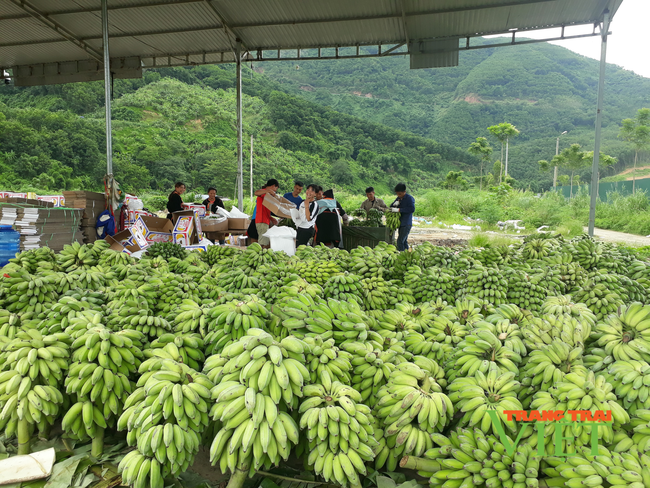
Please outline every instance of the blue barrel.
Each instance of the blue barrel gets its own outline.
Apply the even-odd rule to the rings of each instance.
[[[14,227],[7,225],[0,225],[0,266],[6,265],[20,250],[20,233],[12,228]]]

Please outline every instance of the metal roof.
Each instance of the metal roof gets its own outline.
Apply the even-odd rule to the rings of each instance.
[[[235,39],[240,39],[249,59],[264,59],[264,51],[299,50],[313,48],[337,48],[349,46],[408,46],[410,54],[449,51],[450,40],[486,35],[545,28],[600,23],[607,8],[613,17],[623,0],[232,0],[108,0],[109,44],[111,56],[111,70],[118,76],[138,76],[140,68],[230,62],[234,62]],[[12,68],[16,77],[32,78],[29,84],[46,83],[50,80],[71,81],[102,78],[102,58],[101,0],[0,0],[0,70]]]

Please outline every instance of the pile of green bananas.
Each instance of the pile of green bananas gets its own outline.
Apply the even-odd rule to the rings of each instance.
[[[541,312],[542,316],[553,315],[557,316],[568,315],[579,319],[583,322],[586,322],[592,326],[596,324],[596,318],[592,311],[582,303],[574,303],[570,295],[559,296],[549,296],[542,305]]]
[[[29,320],[29,317],[35,314],[25,314],[13,313],[6,310],[0,309],[0,337],[11,339],[10,340],[15,338],[17,333],[24,328],[33,328],[32,323],[40,324],[40,320],[36,319]]]
[[[175,331],[186,334],[189,333],[197,332],[204,336],[207,332],[208,327],[213,309],[210,304],[202,306],[196,301],[189,299],[184,299],[175,311],[175,317],[174,321],[175,327]]]
[[[314,337],[305,337],[304,341],[308,348],[305,352],[306,358],[306,364],[310,374],[310,379],[312,383],[316,383],[323,373],[327,372],[334,381],[338,381],[344,384],[350,384],[350,371],[352,367],[350,362],[351,354],[338,348],[335,344],[334,339],[323,340],[319,335]]]
[[[624,486],[632,488],[650,486],[650,457],[639,452],[617,452],[613,450],[609,450],[603,446],[599,446],[597,455],[592,455],[590,447],[583,447],[577,450],[576,455],[564,458],[550,456],[543,459],[550,466],[543,472],[550,477],[544,480],[545,485],[551,487],[565,487],[570,488],[606,486]]]
[[[103,452],[103,430],[109,427],[114,427],[116,420],[122,413],[124,403],[132,391],[131,379],[137,371],[143,356],[141,351],[145,337],[142,333],[129,330],[115,333],[100,324],[90,323],[84,333],[75,339],[71,346],[73,363],[71,364],[65,381],[66,393],[71,396],[72,404],[62,421],[62,427],[67,434],[75,439],[99,439],[94,445],[93,455],[98,456]]]
[[[183,260],[187,256],[188,252],[181,245],[170,242],[155,242],[147,247],[146,254],[152,258],[161,257],[168,260],[172,257]]]
[[[221,264],[232,264],[235,257],[243,252],[243,250],[232,247],[220,246],[214,245],[216,246],[209,246],[207,252],[205,253],[207,265],[213,266]]]
[[[618,399],[623,402],[623,407],[633,416],[637,410],[645,410],[650,408],[650,364],[644,361],[628,360],[619,360],[610,365],[607,371],[607,376],[608,382],[612,384],[615,393]]]
[[[487,375],[493,365],[497,367],[502,371],[507,371],[516,376],[519,372],[518,367],[522,360],[521,355],[504,346],[499,338],[490,331],[485,329],[475,328],[456,347],[444,366],[450,380],[465,377],[471,377],[480,372]]]
[[[181,305],[184,299],[198,300],[199,296],[199,287],[195,280],[188,276],[171,273],[165,273],[161,273],[156,281],[158,297],[155,309],[157,316],[165,317],[168,321],[173,322],[173,313],[177,307]],[[171,313],[172,317],[168,317]]]
[[[512,419],[508,420],[503,411],[508,410],[524,410],[517,396],[521,386],[516,379],[516,374],[510,371],[502,372],[495,364],[491,364],[485,373],[479,370],[472,376],[457,378],[449,384],[448,389],[450,393],[449,397],[455,408],[464,414],[458,425],[462,427],[478,427],[485,433],[493,432],[497,436],[499,435],[494,424],[490,413],[497,415],[503,425],[513,434],[517,431],[516,421]]]
[[[204,370],[218,384],[212,391],[212,398],[216,401],[210,411],[210,415],[218,424],[218,429],[210,450],[210,457],[213,464],[219,463],[221,471],[225,474],[229,469],[233,475],[238,470],[253,473],[263,466],[269,468],[290,456],[291,443],[298,444],[298,427],[286,410],[298,408],[304,385],[310,381],[310,374],[304,365],[306,344],[291,335],[280,342],[275,341],[271,335],[259,329],[249,329],[248,334],[224,348],[221,355],[212,355],[206,362]]]
[[[573,239],[568,243],[567,248],[573,256],[573,259],[585,269],[590,270],[595,267],[597,267],[600,262],[602,251],[602,245],[587,235],[583,235]]]
[[[323,297],[343,301],[355,300],[359,303],[363,303],[365,293],[361,277],[347,272],[343,274],[332,276],[323,286]]]
[[[532,275],[522,271],[511,269],[505,273],[508,285],[507,295],[509,304],[513,304],[527,310],[537,312],[541,309],[541,305],[547,297],[548,293],[547,289],[542,285],[544,277],[542,274]]]
[[[366,310],[384,310],[388,308],[389,294],[389,288],[388,283],[381,277],[375,278],[367,278],[361,281],[365,292],[363,305]]]
[[[128,430],[127,441],[131,446],[138,446],[135,450],[126,455],[120,463],[119,468],[124,484],[140,487],[163,488],[165,477],[176,476],[186,470],[192,463],[201,443],[201,435],[209,421],[208,411],[213,383],[204,375],[173,359],[171,354],[163,349],[157,351],[157,355],[143,362],[138,369],[141,375],[133,392],[124,403],[124,411],[117,423],[118,430]]]
[[[351,386],[361,394],[361,400],[372,408],[377,400],[377,395],[381,387],[386,384],[391,373],[394,369],[397,361],[400,350],[390,349],[385,351],[373,341],[363,342],[351,342],[342,345],[342,349],[350,355],[350,362],[352,369]]]
[[[115,251],[110,249],[108,249],[102,253],[99,259],[98,264],[103,267],[108,268],[119,265],[132,265],[136,263],[135,258],[131,257],[128,253]]]
[[[309,283],[315,285],[323,286],[333,277],[342,274],[343,270],[335,260],[329,261],[312,259],[314,260],[295,260],[290,263],[289,268],[291,272],[301,277]]]
[[[29,437],[36,426],[45,434],[57,418],[59,410],[65,402],[61,389],[64,375],[69,363],[69,337],[63,333],[44,336],[34,328],[16,332],[16,337],[3,345],[1,362],[3,371],[0,375],[0,390],[3,394],[0,398],[0,423],[7,438],[18,433],[19,454],[29,454]]]
[[[74,242],[73,244],[64,246],[60,253],[56,255],[56,260],[57,264],[63,271],[70,272],[85,266],[94,266],[98,264],[99,257],[103,251],[110,246],[105,240],[99,240],[92,244],[83,245],[78,242]]]
[[[591,323],[587,320],[583,321],[568,314],[561,314],[557,316],[553,315],[545,315],[543,319],[533,319],[524,324],[522,330],[524,343],[528,351],[536,350],[550,344],[555,340],[559,340],[571,347],[580,347],[584,348],[591,335],[592,331]]]
[[[535,259],[542,259],[550,255],[556,250],[558,243],[553,239],[532,239],[524,244],[522,251],[522,255],[526,260]]]
[[[205,341],[207,354],[218,353],[228,344],[244,337],[250,328],[266,330],[267,322],[270,318],[270,313],[265,302],[255,296],[246,295],[239,299],[233,300],[217,306],[211,309]]]
[[[452,344],[444,342],[441,343],[430,340],[420,333],[411,331],[405,339],[404,341],[407,351],[415,356],[423,356],[436,361],[443,365],[453,350]]]
[[[493,435],[487,435],[479,428],[472,429],[460,429],[452,432],[448,438],[439,435],[434,439],[439,447],[428,450],[424,456],[436,468],[440,468],[434,473],[420,473],[431,477],[429,481],[431,487],[454,486],[461,488],[477,487],[482,488],[492,487],[497,488],[515,487],[520,488],[541,486],[538,481],[541,466],[540,459],[531,446],[524,444],[518,445],[516,451],[510,455],[501,440]],[[510,445],[514,444],[509,437],[506,442]]]
[[[165,349],[175,358],[180,358],[179,361],[187,365],[194,370],[199,371],[202,369],[205,358],[204,353],[204,342],[201,335],[189,333],[185,334],[176,334],[168,333],[161,336],[150,344],[144,352],[145,357],[149,358],[154,356],[157,349]]]
[[[449,302],[453,301],[456,293],[456,281],[453,275],[440,268],[430,268],[424,270],[418,266],[410,266],[404,276],[404,284],[411,289],[417,303],[425,302],[438,299],[438,298]]]
[[[594,332],[598,339],[598,344],[617,360],[641,360],[645,362],[650,362],[650,306],[634,303],[626,307],[622,306],[602,321],[597,323]]]
[[[404,285],[400,280],[390,280],[388,283],[388,293],[387,308],[397,308],[399,304],[415,304],[416,301],[412,290]]]
[[[581,346],[573,348],[564,342],[556,339],[549,344],[531,352],[524,366],[520,371],[520,379],[522,387],[519,397],[524,407],[528,407],[535,393],[539,391],[547,391],[556,384],[562,381],[565,375],[572,372],[584,374],[588,373],[582,361],[583,350]]]
[[[233,293],[238,292],[246,294],[251,294],[256,293],[259,286],[259,278],[256,276],[249,275],[239,268],[234,267],[225,273],[219,276],[219,282],[222,288],[227,291]]]
[[[612,411],[613,424],[604,422],[598,425],[598,438],[609,445],[614,440],[614,432],[613,428],[628,423],[630,419],[629,415],[618,402],[612,386],[603,375],[596,376],[593,371],[585,372],[572,372],[565,375],[563,379],[547,391],[540,391],[535,394],[530,406],[533,410],[559,410],[563,411],[580,410],[589,410],[593,414],[597,411]],[[564,435],[576,439],[570,443],[574,446],[590,446],[590,440],[591,430],[590,426],[577,423],[570,423],[563,427]],[[544,428],[547,454],[552,455],[555,449],[551,436],[556,426],[546,423]],[[573,452],[566,449],[572,447],[564,438],[562,452]]]
[[[485,300],[495,305],[499,305],[507,302],[507,296],[508,284],[498,268],[486,268],[479,265],[468,270],[466,274],[459,276],[460,280],[456,297],[463,298],[470,296]]]
[[[418,324],[410,319],[408,315],[398,310],[377,310],[373,311],[369,311],[367,315],[375,318],[372,328],[384,338],[395,339],[399,341],[404,340],[412,332],[418,332],[421,330]]]
[[[282,253],[276,253],[270,249],[265,249],[258,243],[252,243],[242,252],[236,255],[233,264],[247,274],[251,274],[260,267],[278,262],[281,259]]]
[[[10,312],[24,313],[29,312],[41,313],[48,310],[52,303],[57,300],[57,295],[55,291],[55,285],[51,283],[48,278],[36,275],[32,275],[21,269],[20,271],[6,273],[2,282],[2,304],[3,308]]]
[[[299,408],[300,418],[300,429],[305,433],[308,444],[308,464],[314,467],[314,471],[326,481],[336,482],[342,486],[359,486],[361,478],[367,475],[366,462],[374,461],[373,447],[377,445],[370,408],[361,402],[361,397],[356,390],[337,381],[333,381],[328,371],[323,371],[318,382],[304,387],[305,396]]]
[[[9,263],[23,268],[29,273],[34,273],[40,265],[47,263],[56,263],[56,254],[49,247],[43,247],[36,249],[22,252],[17,254],[15,258],[9,259]]]
[[[432,434],[441,432],[454,417],[454,407],[449,397],[442,392],[442,388],[431,375],[437,366],[433,361],[417,356],[414,363],[405,362],[397,365],[390,375],[387,384],[380,389],[377,395],[378,400],[374,408],[374,412],[382,427],[385,440],[381,450],[377,455],[376,466],[379,470],[386,464],[388,471],[394,471],[402,457],[410,455],[421,456],[429,449],[433,448]]]
[[[383,278],[385,271],[382,258],[379,254],[374,252],[371,248],[365,247],[360,247],[353,249],[350,253],[350,262],[348,265],[348,271],[357,275],[365,279],[368,278],[372,279]]]

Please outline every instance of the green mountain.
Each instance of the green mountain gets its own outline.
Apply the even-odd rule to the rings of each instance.
[[[577,142],[589,150],[593,148],[599,63],[562,47],[541,43],[514,47],[488,48],[461,52],[459,67],[410,71],[407,57],[372,58],[368,59],[263,63],[254,68],[279,83],[285,91],[345,113],[451,144],[464,149],[479,136],[489,136],[486,127],[506,121],[514,124],[522,133],[510,146],[509,170],[514,178],[537,189],[550,186],[550,176],[538,174],[537,160],[551,158],[555,153],[555,138],[564,131],[570,132],[560,140],[563,148]],[[603,128],[603,152],[620,158],[614,172],[631,163],[633,156],[631,148],[617,139],[621,119],[632,117],[639,108],[650,106],[650,79],[639,76],[613,65],[608,65],[607,70]],[[500,147],[495,147],[495,159],[500,157]]]
[[[385,193],[400,181],[406,181],[413,190],[431,188],[449,170],[472,170],[478,163],[474,157],[452,146],[353,117],[276,90],[274,82],[247,69],[243,102],[245,149],[249,147],[250,135],[254,137],[254,186],[259,187],[271,176],[280,180],[283,189],[292,189],[294,179],[360,192],[370,183]],[[190,190],[204,190],[214,184],[222,195],[233,196],[237,173],[234,68],[227,66],[206,66],[197,68],[148,71],[143,80],[116,81],[113,111],[114,174],[126,189],[171,191],[174,181],[184,181]],[[105,171],[103,88],[101,82],[30,88],[3,87],[0,92],[0,187],[8,189],[40,189],[97,188]],[[250,187],[248,153],[245,157],[244,189]]]

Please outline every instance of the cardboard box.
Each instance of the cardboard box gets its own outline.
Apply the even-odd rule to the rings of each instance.
[[[6,195],[7,198],[27,198],[29,194],[25,193],[19,193],[7,192]]]
[[[201,224],[203,232],[214,232],[227,231],[229,227],[228,219],[221,219],[223,220],[204,218],[206,219],[200,219]]]
[[[274,197],[270,194],[266,194],[263,201],[263,205],[271,210],[272,213],[283,218],[292,219],[291,210],[296,208],[295,204],[286,199],[282,197]]]
[[[133,233],[129,228],[119,233],[115,234],[115,236],[106,236],[105,240],[110,244],[110,249],[120,252],[125,252],[130,254],[142,250],[139,245],[135,242]]]
[[[173,242],[173,237],[172,233],[174,228],[172,222],[167,219],[149,216],[145,216],[139,215],[136,221],[132,228],[135,240],[142,249],[153,242]],[[144,240],[144,247],[143,244],[143,238]]]
[[[173,242],[181,245],[185,247],[194,244],[198,244],[198,238],[195,243],[193,241],[196,236],[196,231],[194,223],[195,218],[193,214],[192,216],[182,216],[177,219],[173,233]]]
[[[202,245],[192,245],[190,246],[185,246],[185,250],[186,249],[189,251],[208,252],[207,251],[208,246]]]
[[[37,200],[42,201],[50,202],[54,204],[55,207],[64,207],[65,205],[65,198],[61,195],[43,195],[41,196],[37,196]]]
[[[193,210],[197,212],[199,217],[204,217],[206,214],[206,207],[202,205],[197,204],[193,204],[183,203],[181,207],[185,210]]]
[[[228,230],[247,230],[250,224],[250,219],[238,218],[230,218],[227,220],[228,224]]]
[[[183,210],[185,211],[173,212],[172,217],[175,227],[181,217],[190,217],[193,219],[194,233],[191,237],[189,244],[197,244],[203,236],[202,233],[202,229],[199,216],[196,211],[192,210]]]

